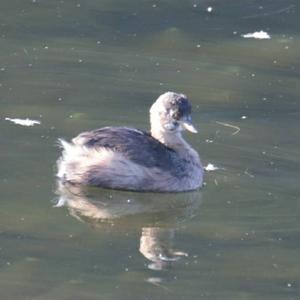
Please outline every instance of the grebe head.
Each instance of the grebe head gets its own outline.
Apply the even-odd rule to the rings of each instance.
[[[177,133],[183,130],[187,130],[194,133],[197,133],[197,129],[193,126],[191,116],[191,105],[185,95],[173,92],[166,92],[160,96],[152,106],[150,110],[151,128],[152,134],[157,132],[164,133]]]

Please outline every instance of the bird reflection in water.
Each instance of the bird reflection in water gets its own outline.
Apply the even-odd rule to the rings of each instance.
[[[145,227],[143,227],[141,236],[140,241],[140,251],[143,255],[146,258],[152,262],[148,266],[149,269],[157,270],[161,270],[168,267],[174,262],[178,260],[184,256],[189,256],[186,252],[175,250],[172,247],[175,234],[174,228]]]
[[[148,268],[152,270],[161,270],[170,268],[174,263],[183,257],[189,256],[185,251],[173,248],[175,233],[175,229],[181,223],[193,217],[196,213],[201,201],[201,195],[199,191],[184,193],[144,193],[117,191],[85,187],[57,181],[57,188],[58,200],[55,207],[68,207],[70,215],[81,221],[91,224],[96,227],[100,227],[107,223],[114,224],[110,230],[117,230],[118,225],[124,226],[124,222],[131,225],[139,229],[141,233],[139,251],[149,261]],[[153,278],[149,278],[150,282]]]

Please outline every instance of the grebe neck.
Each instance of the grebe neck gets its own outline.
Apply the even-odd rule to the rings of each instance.
[[[194,151],[190,145],[182,138],[181,130],[169,131],[164,128],[163,124],[165,120],[164,114],[160,110],[159,105],[156,101],[152,106],[150,110],[151,136],[169,148],[177,152],[180,156],[185,158],[191,155],[195,156]]]
[[[176,151],[176,152],[184,154],[187,150],[191,149],[190,145],[184,140],[182,136],[180,131],[174,132],[169,132],[162,130],[156,129],[155,131],[152,127],[151,130],[151,135],[156,139],[169,148],[170,148]]]

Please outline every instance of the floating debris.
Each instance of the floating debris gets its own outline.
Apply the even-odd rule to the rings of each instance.
[[[33,126],[37,124],[41,124],[41,122],[37,120],[33,120],[26,118],[27,119],[11,118],[5,118],[5,120],[12,122],[15,124],[23,126]]]
[[[254,174],[249,173],[249,169],[247,168],[244,172],[244,174],[252,178],[256,177],[253,175]]]
[[[263,31],[256,31],[258,32],[248,33],[241,36],[245,38],[264,39],[271,39],[271,37],[267,32]]]
[[[238,126],[235,126],[227,123],[216,121],[216,123],[222,125],[226,127],[229,127],[232,128],[237,130],[231,134],[233,135],[237,135],[235,134],[239,133],[240,129]]]
[[[208,143],[212,143],[215,142],[211,139],[206,139],[205,142]]]
[[[216,165],[214,165],[210,163],[208,163],[206,167],[203,168],[207,171],[213,171],[218,170],[221,168],[214,166]]]

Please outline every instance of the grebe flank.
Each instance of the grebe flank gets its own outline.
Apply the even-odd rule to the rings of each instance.
[[[58,178],[65,182],[76,184],[96,186],[106,188],[139,191],[174,192],[193,190],[202,186],[203,168],[198,154],[182,137],[182,131],[187,130],[196,134],[197,131],[191,122],[191,105],[185,95],[172,92],[166,92],[157,99],[150,109],[150,115],[151,129],[150,133],[128,127],[106,127],[81,133],[70,142],[60,139],[59,142],[63,149],[62,155],[58,161]]]

